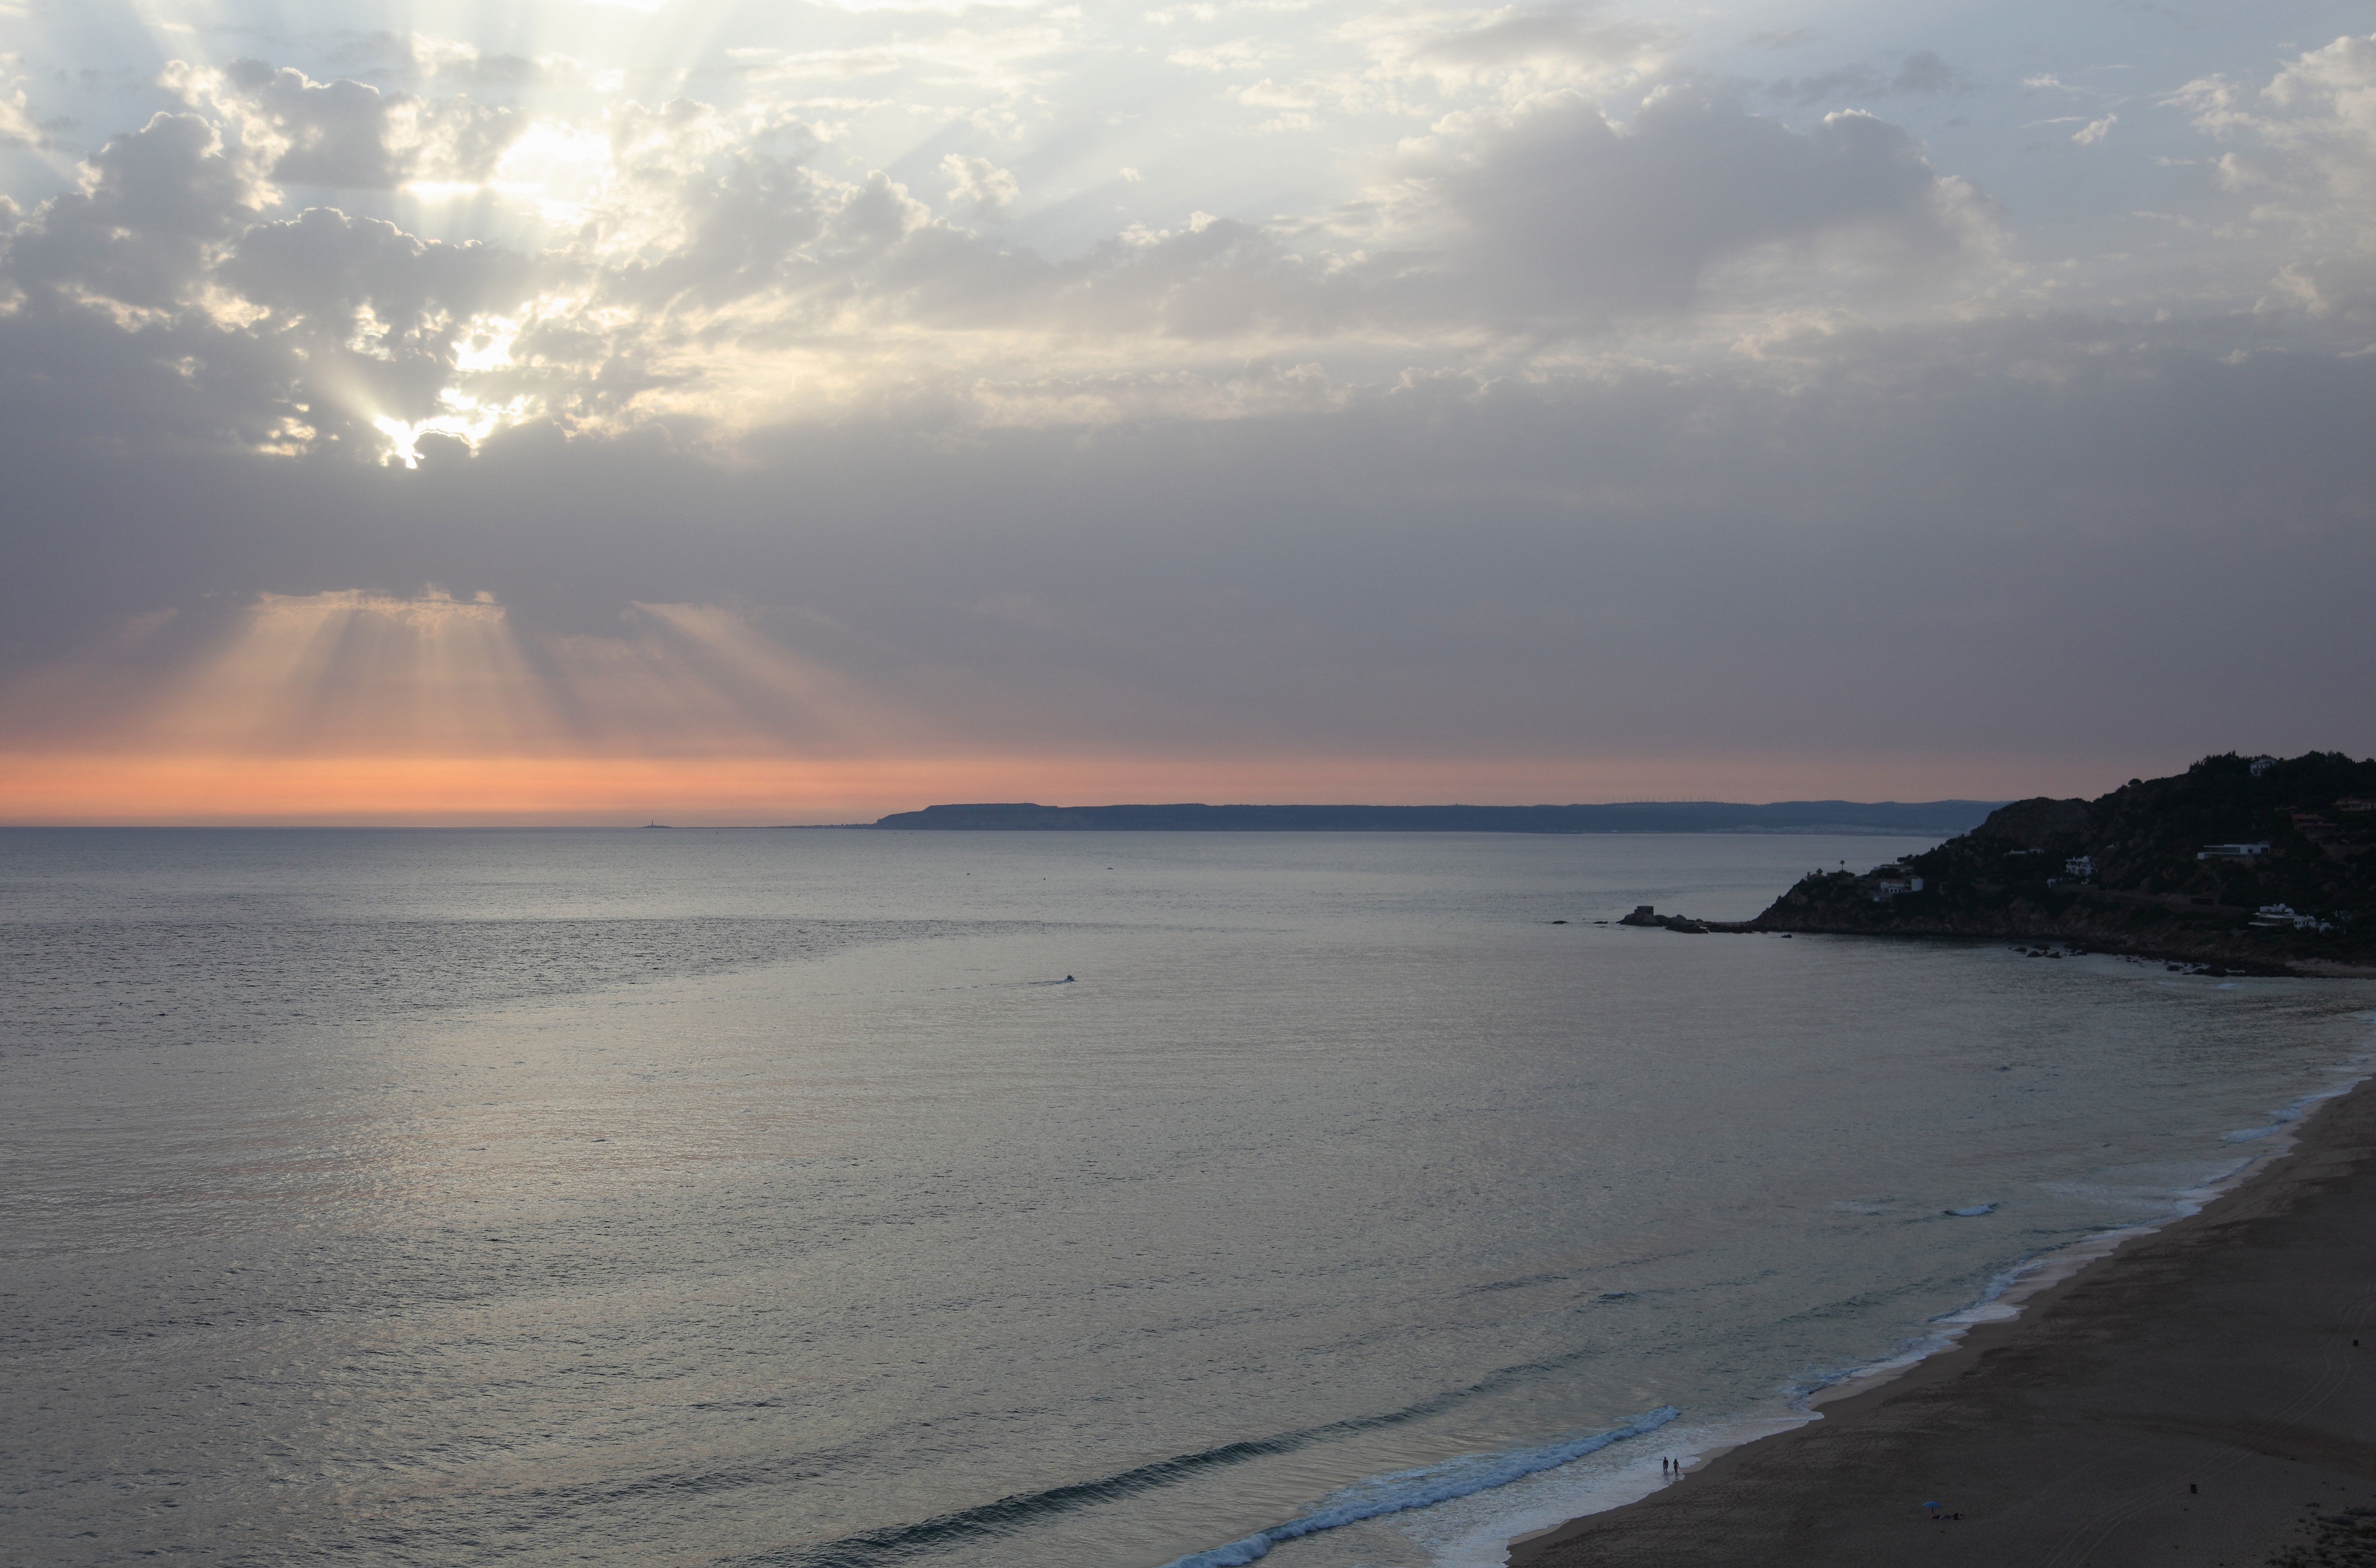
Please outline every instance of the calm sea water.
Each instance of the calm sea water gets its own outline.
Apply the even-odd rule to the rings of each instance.
[[[1494,1563],[1505,1536],[1653,1483],[1658,1454],[1685,1452],[1923,1336],[2026,1255],[2168,1210],[2172,1194],[2232,1171],[2287,1106],[2363,1069],[2376,993],[2359,983],[2209,980],[2109,959],[2027,959],[2000,947],[1678,934],[1591,924],[1643,902],[1737,919],[1812,865],[1893,859],[1909,841],[1790,837],[612,832],[455,833],[0,832],[0,1403],[6,1539],[26,1562],[703,1564],[1114,1568],[1269,1559],[1293,1568]]]

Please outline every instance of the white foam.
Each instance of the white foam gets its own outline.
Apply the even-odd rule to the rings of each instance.
[[[1583,1456],[1666,1426],[1680,1413],[1669,1406],[1646,1412],[1614,1429],[1574,1435],[1527,1449],[1465,1455],[1433,1465],[1367,1479],[1323,1498],[1311,1513],[1227,1544],[1177,1559],[1167,1568],[1233,1568],[1258,1561],[1281,1542],[1365,1520],[1433,1505],[1509,1485],[1530,1475],[1565,1466]]]
[[[2222,1141],[2232,1143],[2259,1140],[2283,1131],[2299,1121],[2320,1103],[2346,1093],[2370,1075],[2365,1069],[2371,1058],[2363,1054],[2328,1070],[2336,1075],[2337,1081],[2327,1087],[2304,1094],[2272,1114],[2272,1121],[2263,1126],[2236,1130],[2224,1134]]]
[[[1511,1540],[1630,1503],[1674,1483],[1678,1478],[1662,1470],[1659,1459],[1678,1455],[1690,1463],[1822,1419],[1816,1412],[1795,1409],[1666,1429],[1655,1450],[1628,1451],[1617,1464],[1574,1464],[1544,1472],[1486,1496],[1449,1503],[1412,1516],[1399,1527],[1430,1552],[1436,1568],[1503,1568]]]

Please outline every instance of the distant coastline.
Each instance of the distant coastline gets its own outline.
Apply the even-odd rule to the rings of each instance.
[[[1436,832],[1554,834],[1696,833],[1952,836],[1978,827],[2001,802],[1956,800],[1919,802],[1788,802],[1755,804],[1705,802],[1659,802],[1525,806],[1436,805],[1214,805],[1198,803],[1050,806],[1028,802],[941,804],[885,816],[868,826],[890,830],[1023,831]]]

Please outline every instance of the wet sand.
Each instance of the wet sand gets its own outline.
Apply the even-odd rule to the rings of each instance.
[[[2344,1510],[2376,1507],[2376,1083],[2325,1104],[2307,1123],[2294,1149],[2196,1215],[2129,1243],[2031,1300],[2018,1320],[1977,1327],[1958,1345],[1895,1379],[1824,1406],[1824,1420],[1722,1455],[1648,1499],[1515,1543],[1512,1568],[1930,1568],[2258,1567],[2324,1539],[2336,1552],[2301,1562],[2376,1563],[2376,1548],[2341,1538],[2370,1521],[2342,1522]]]

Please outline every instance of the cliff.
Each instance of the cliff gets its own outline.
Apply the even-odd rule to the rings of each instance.
[[[2180,776],[2132,782],[2094,801],[2036,799],[2005,804],[1971,830],[1925,853],[1859,874],[1842,871],[1809,874],[1750,923],[1754,929],[1794,932],[2005,938],[2053,942],[2260,972],[2376,973],[2376,762],[2313,752],[2287,761],[2227,754],[2204,758]]]

